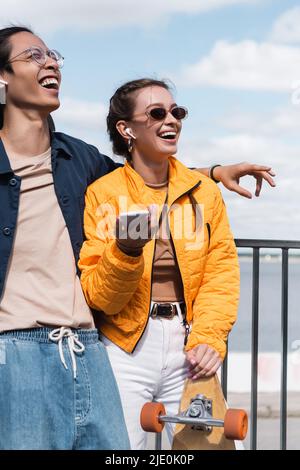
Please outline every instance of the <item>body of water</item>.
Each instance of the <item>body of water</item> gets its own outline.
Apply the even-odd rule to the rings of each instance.
[[[260,265],[260,291],[259,314],[259,351],[264,352],[279,352],[281,345],[281,262],[272,260],[267,262],[262,258]],[[238,319],[230,335],[229,342],[229,351],[249,352],[251,349],[251,330],[252,308],[252,261],[241,258],[240,262],[241,274],[241,294]],[[289,265],[289,326],[288,347],[290,352],[300,348],[300,263],[291,257]]]

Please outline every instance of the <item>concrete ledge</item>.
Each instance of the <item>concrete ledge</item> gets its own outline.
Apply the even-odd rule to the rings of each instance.
[[[280,395],[278,392],[274,393],[267,393],[263,392],[258,394],[258,418],[276,418],[280,417]],[[250,393],[228,393],[228,406],[234,408],[244,408],[249,414],[250,410],[251,397]],[[289,392],[287,398],[287,417],[300,417],[300,393],[296,392]]]

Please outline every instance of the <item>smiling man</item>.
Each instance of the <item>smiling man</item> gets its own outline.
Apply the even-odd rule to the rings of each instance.
[[[86,185],[115,167],[111,160],[103,156],[93,147],[59,133],[50,136],[47,119],[50,112],[59,107],[60,70],[64,59],[57,51],[49,50],[42,40],[27,29],[13,27],[0,30],[0,77],[5,87],[6,103],[2,108],[3,124],[0,134],[0,315],[0,449],[127,449],[129,444],[118,392],[107,355],[94,327],[93,316],[84,299],[76,269],[76,261],[82,241],[82,228],[81,215]]]
[[[92,146],[59,132],[49,132],[49,114],[59,107],[59,90],[63,57],[56,50],[50,50],[42,40],[25,27],[11,27],[0,30],[0,157],[0,417],[0,449],[128,449],[129,443],[118,392],[104,346],[99,340],[94,325],[93,314],[87,305],[80,284],[77,263],[83,240],[83,224],[84,194],[89,184],[119,166]],[[247,173],[255,176],[259,193],[263,177],[273,185],[269,168],[245,164],[215,168],[215,175],[230,189],[248,195],[238,184],[239,177]]]

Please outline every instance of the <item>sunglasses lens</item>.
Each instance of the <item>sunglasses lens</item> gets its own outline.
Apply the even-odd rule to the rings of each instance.
[[[180,120],[184,119],[187,115],[188,114],[187,110],[183,107],[174,107],[171,112],[175,119]]]
[[[163,120],[166,116],[166,110],[163,108],[155,108],[151,109],[149,113],[150,113],[151,117],[156,120]]]
[[[187,109],[183,107],[175,107],[170,111],[174,118],[178,120],[181,120],[187,117],[188,113]],[[149,113],[152,118],[156,120],[162,120],[166,117],[168,112],[163,108],[152,108]]]

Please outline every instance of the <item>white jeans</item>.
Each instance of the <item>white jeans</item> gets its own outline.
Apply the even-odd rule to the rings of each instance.
[[[150,317],[145,331],[136,348],[132,354],[127,353],[113,343],[104,336],[101,338],[106,348],[119,389],[122,404],[132,450],[145,450],[147,433],[140,426],[140,413],[143,406],[146,402],[156,401],[164,403],[167,414],[178,414],[184,383],[187,376],[187,365],[184,346],[185,329],[182,324],[182,317],[177,315],[170,320],[160,317],[154,318]],[[171,444],[173,436],[174,424],[166,423],[166,430]],[[244,447],[241,441],[235,441],[236,449],[242,451]]]
[[[140,427],[140,413],[144,403],[155,400],[163,403],[168,414],[174,414],[178,412],[184,382],[187,375],[187,367],[184,346],[185,329],[181,323],[182,319],[177,315],[170,319],[150,318],[145,331],[132,355],[127,353],[103,336],[102,340],[106,347],[119,389],[131,446],[135,450],[144,449],[146,444],[146,432]],[[172,424],[167,423],[166,428],[170,441],[172,438]]]

